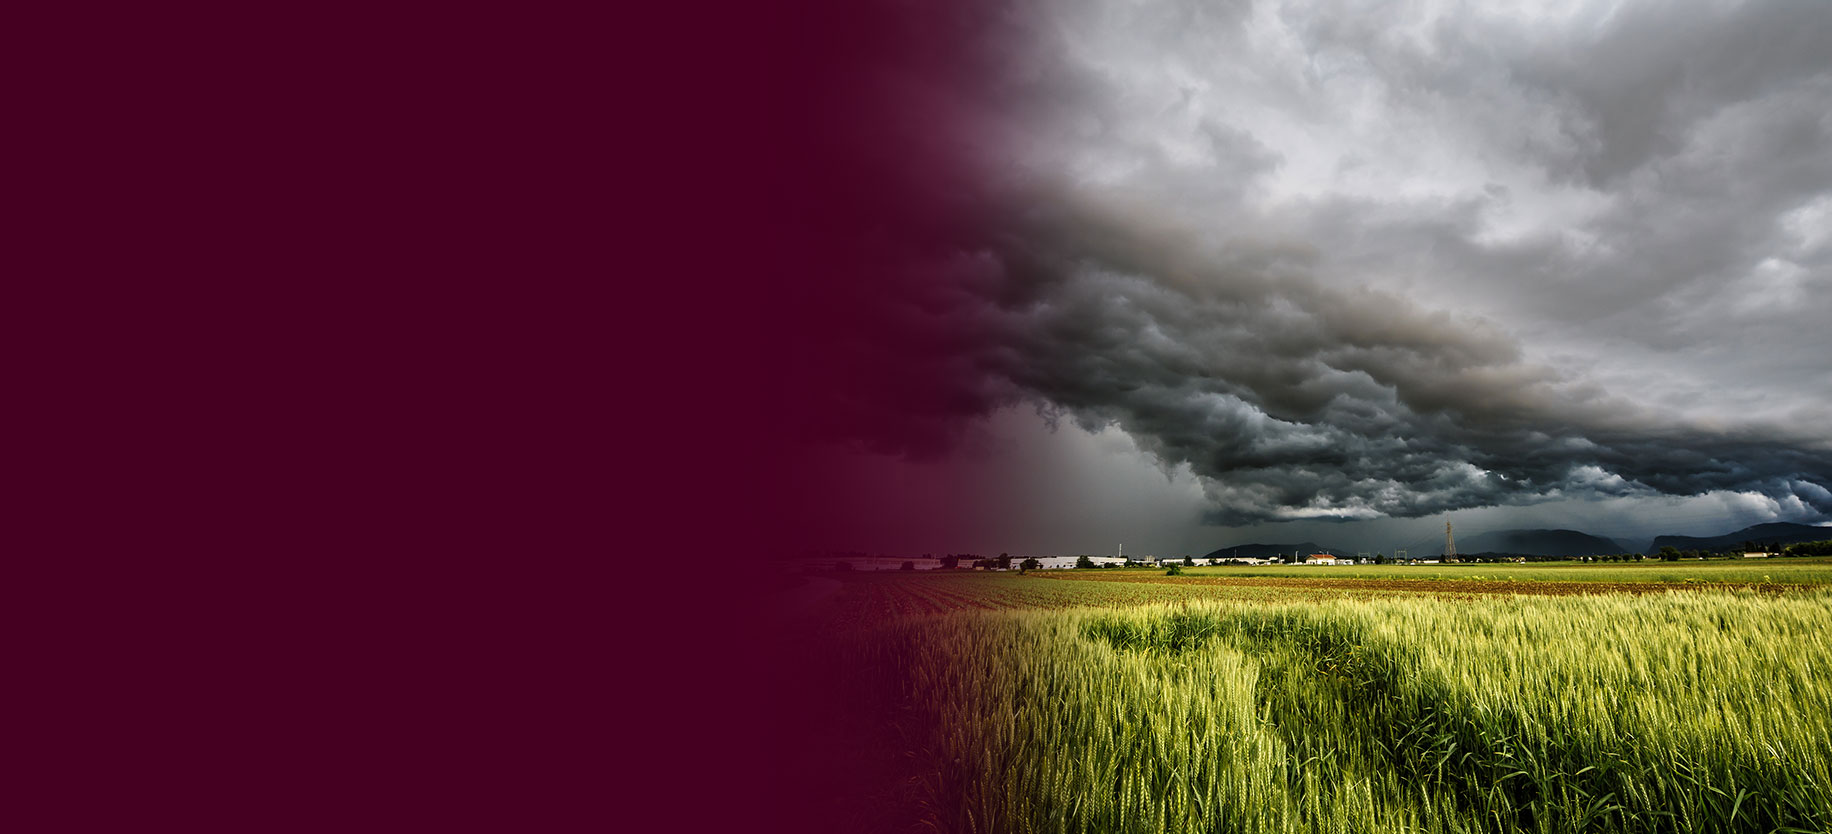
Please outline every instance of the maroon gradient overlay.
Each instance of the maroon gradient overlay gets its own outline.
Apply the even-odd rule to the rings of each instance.
[[[772,603],[792,587],[778,561],[813,542],[844,547],[849,535],[874,536],[871,508],[855,514],[849,492],[879,459],[946,460],[961,422],[984,413],[991,401],[973,397],[951,359],[973,335],[911,316],[925,289],[923,263],[987,220],[977,163],[958,138],[969,133],[983,67],[991,8],[953,1],[937,4],[822,2],[740,13],[709,33],[692,55],[712,67],[699,87],[715,100],[663,91],[652,104],[688,126],[656,138],[657,157],[694,169],[694,188],[682,192],[663,171],[632,163],[632,175],[660,179],[648,192],[667,222],[645,230],[655,258],[633,268],[653,273],[653,294],[640,298],[612,385],[631,394],[629,420],[609,442],[630,468],[642,513],[616,528],[644,531],[631,545],[661,558],[636,593],[610,592],[630,629],[609,639],[652,673],[614,723],[614,758],[637,765],[617,812],[656,830],[835,832],[902,830],[914,823],[892,681],[863,681],[816,649],[833,635],[818,617],[786,623]],[[842,479],[812,460],[852,459]],[[932,521],[945,539],[953,519],[938,512]]]
[[[849,535],[860,535],[859,549],[895,548],[897,538],[874,535],[878,508],[858,506],[860,481],[876,478],[873,461],[908,459],[932,462],[941,485],[904,495],[880,482],[869,493],[932,519],[932,541],[948,541],[965,527],[954,511],[974,504],[983,484],[947,474],[964,426],[996,405],[954,359],[970,341],[990,335],[938,324],[920,315],[932,260],[998,222],[1003,206],[989,196],[986,139],[1003,5],[952,1],[937,4],[827,3],[800,6],[782,52],[790,72],[774,121],[783,142],[765,210],[780,259],[766,306],[778,313],[742,354],[761,348],[769,358],[757,396],[771,431],[752,491],[755,535],[728,541],[739,561],[793,554],[804,541],[844,547]],[[862,671],[838,666],[811,646],[834,635],[815,617],[766,631],[764,691],[758,721],[768,729],[751,764],[768,788],[765,819],[781,831],[908,830],[919,818],[905,741],[924,735],[923,728],[897,727],[896,681],[862,679]],[[756,587],[777,587],[780,576],[750,579]],[[851,462],[838,468],[811,464],[850,456]]]
[[[809,447],[939,456],[953,420],[986,404],[960,395],[949,334],[899,324],[913,278],[896,267],[984,218],[953,122],[979,81],[991,11],[978,4],[815,3],[645,12],[404,6],[278,10],[199,6],[41,21],[25,127],[36,177],[20,190],[35,260],[18,271],[28,322],[15,401],[27,418],[7,587],[20,599],[13,681],[32,705],[18,711],[22,829],[823,831],[832,793],[869,790],[872,770],[838,781],[831,752],[873,732],[874,709],[816,725],[796,705],[825,703],[841,670],[802,664],[797,633],[773,631],[762,614],[774,556],[808,536],[835,489],[800,466]]]

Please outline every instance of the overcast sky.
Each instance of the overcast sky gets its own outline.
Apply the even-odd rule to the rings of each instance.
[[[826,522],[831,545],[900,551],[1113,552],[1197,553],[1234,543],[1308,540],[1373,551],[1440,534],[1445,517],[1471,533],[1513,527],[1565,527],[1632,539],[1663,533],[1717,533],[1768,520],[1823,522],[1832,514],[1832,56],[1832,2],[1535,4],[1201,2],[1042,2],[1005,6],[974,22],[987,72],[971,90],[887,74],[886,89],[951,116],[931,140],[971,149],[977,177],[946,199],[981,209],[898,265],[874,325],[932,346],[923,364],[946,370],[948,406],[924,412],[925,430],[880,434],[858,427],[817,457],[817,468],[847,488]],[[894,398],[850,397],[851,420],[916,425]]]

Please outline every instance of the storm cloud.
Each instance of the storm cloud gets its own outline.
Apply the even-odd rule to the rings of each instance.
[[[974,419],[1022,403],[1089,429],[1117,426],[1168,468],[1187,463],[1209,497],[1208,523],[1412,517],[1471,507],[1730,492],[1765,495],[1782,517],[1819,521],[1832,513],[1832,334],[1820,325],[1832,312],[1832,62],[1832,7],[1817,3],[1571,5],[1545,17],[1480,13],[1455,4],[1171,4],[1042,4],[1006,8],[1002,49],[985,84],[938,88],[973,156],[973,177],[930,199],[918,233],[868,250],[870,282],[835,292],[850,314],[807,361],[829,364],[844,383],[824,393],[818,434],[906,455],[946,455],[971,447]]]

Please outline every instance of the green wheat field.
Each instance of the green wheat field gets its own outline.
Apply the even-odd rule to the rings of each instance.
[[[1636,593],[1620,588],[1556,595],[1495,591],[1447,598],[1422,579],[1417,589],[1382,587],[1363,593],[1311,584],[1232,586],[1138,572],[1123,582],[1112,572],[847,577],[824,618],[807,619],[811,650],[836,674],[835,704],[869,704],[878,735],[866,746],[890,763],[890,784],[851,809],[856,830],[998,832],[1827,832],[1832,823],[1832,567],[1818,560],[1785,566],[1789,585],[1749,581]],[[1686,579],[1664,565],[1652,577]]]

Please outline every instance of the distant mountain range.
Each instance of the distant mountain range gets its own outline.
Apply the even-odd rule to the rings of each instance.
[[[1457,542],[1459,552],[1466,553],[1490,552],[1548,556],[1559,555],[1581,556],[1614,554],[1634,552],[1631,547],[1612,539],[1596,536],[1578,531],[1561,529],[1541,530],[1505,530],[1475,534]],[[1436,550],[1442,552],[1441,540]]]
[[[1832,540],[1832,528],[1782,522],[1760,524],[1717,536],[1701,537],[1665,535],[1654,538],[1646,547],[1638,548],[1632,543],[1565,529],[1525,529],[1492,531],[1457,537],[1457,550],[1463,554],[1490,553],[1548,556],[1582,556],[1640,552],[1653,555],[1666,545],[1681,550],[1726,550],[1739,548],[1746,542],[1762,545],[1781,545],[1809,541]],[[1304,554],[1327,553],[1338,556],[1355,556],[1355,551],[1304,542],[1296,544],[1243,544],[1217,549],[1201,558],[1263,558],[1300,552]],[[1411,558],[1441,556],[1444,550],[1442,537],[1413,543],[1405,548]]]
[[[1320,553],[1327,553],[1334,556],[1355,556],[1354,552],[1325,547],[1312,542],[1292,544],[1243,544],[1236,546],[1218,549],[1202,556],[1201,559],[1256,558],[1288,557],[1298,552],[1304,556]]]
[[[1734,532],[1712,537],[1695,537],[1668,535],[1656,537],[1645,552],[1654,554],[1667,545],[1679,550],[1706,550],[1739,549],[1747,542],[1758,548],[1802,542],[1832,539],[1832,528],[1820,527],[1795,523],[1778,522],[1754,525]]]
[[[1612,539],[1568,529],[1513,529],[1461,535],[1456,536],[1457,551],[1462,554],[1493,553],[1545,556],[1587,556],[1637,552],[1632,546]],[[1444,539],[1440,536],[1410,544],[1406,548],[1411,558],[1441,556],[1444,551]]]

